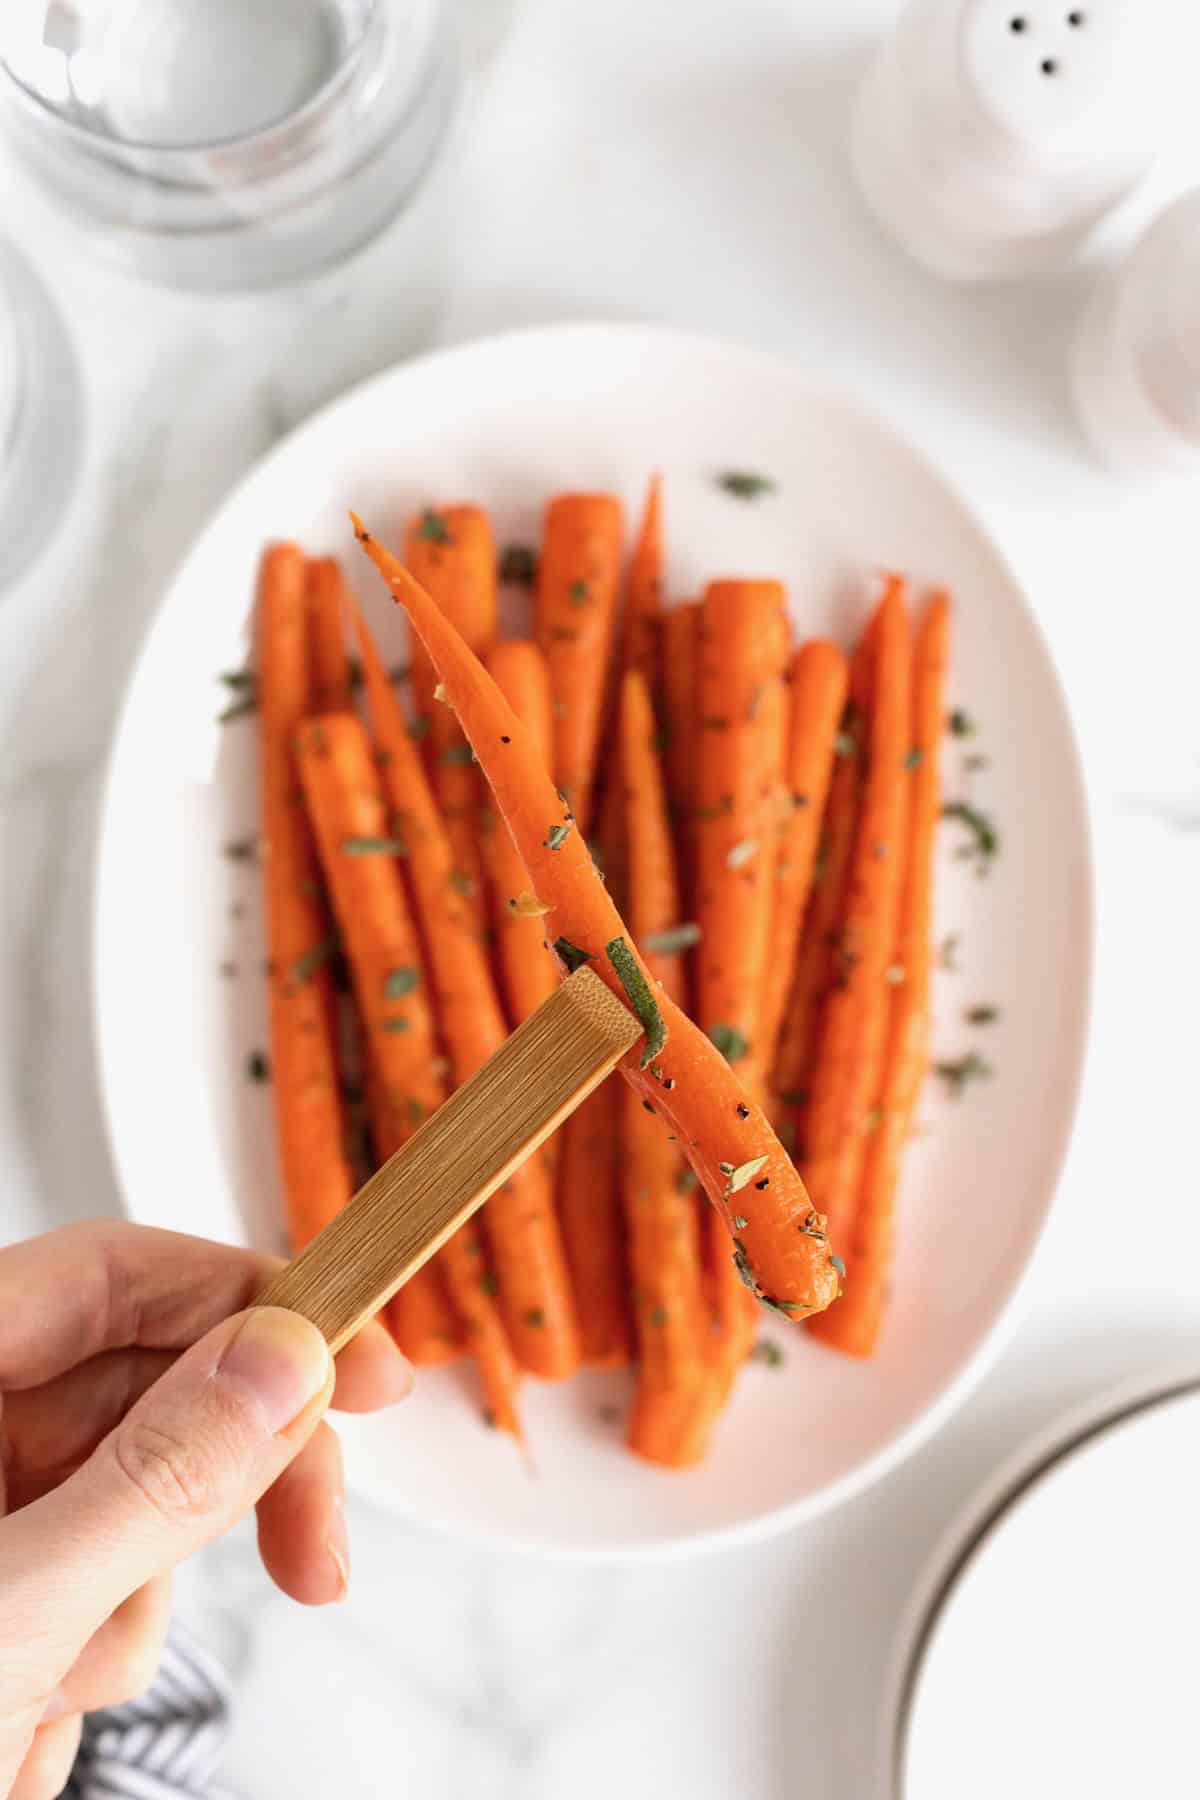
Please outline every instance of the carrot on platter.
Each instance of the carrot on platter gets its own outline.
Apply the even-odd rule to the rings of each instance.
[[[835,929],[835,980],[824,1006],[799,1158],[808,1184],[837,1241],[853,1207],[869,1131],[871,1106],[881,1067],[890,991],[889,978],[903,887],[913,769],[911,731],[911,636],[903,581],[892,576],[868,627],[869,687],[862,805],[843,908]]]
[[[356,616],[368,706],[392,818],[406,848],[406,866],[436,997],[439,1023],[455,1084],[460,1085],[506,1040],[507,1028],[474,911],[457,880],[456,857],[381,659],[361,618]],[[490,1200],[480,1217],[491,1252],[501,1313],[521,1366],[545,1378],[560,1379],[573,1372],[579,1360],[578,1335],[549,1173],[539,1157],[528,1160]]]
[[[313,715],[351,709],[352,703],[351,670],[346,648],[344,611],[345,603],[344,575],[337,559],[332,557],[310,559],[307,568],[307,597],[310,610],[313,663],[313,696],[309,711]]]
[[[745,1057],[748,1080],[757,1085],[765,1072],[760,1027],[777,848],[785,724],[784,677],[789,649],[785,591],[779,582],[725,580],[708,584],[701,611],[696,781],[692,828],[695,849],[696,913],[702,932],[696,955],[696,1019],[731,1062]]]
[[[904,978],[891,987],[884,1070],[877,1096],[875,1124],[868,1141],[855,1212],[843,1244],[848,1273],[843,1300],[814,1326],[825,1342],[855,1356],[871,1356],[877,1344],[885,1311],[894,1227],[894,1203],[902,1155],[928,1065],[933,891],[933,851],[941,804],[939,757],[943,731],[945,672],[948,654],[949,599],[941,592],[931,602],[919,624],[914,645],[912,755],[913,767],[908,852],[893,967]]]
[[[296,545],[280,543],[267,548],[260,567],[256,622],[264,902],[269,984],[270,1064],[280,1167],[293,1249],[301,1249],[348,1201],[355,1187],[345,1147],[344,1119],[338,1079],[330,970],[330,925],[320,892],[317,855],[299,791],[294,754],[295,734],[313,702],[311,642],[304,557]]]
[[[805,1317],[826,1307],[837,1294],[837,1277],[824,1233],[803,1183],[761,1109],[713,1044],[652,981],[593,864],[581,833],[539,760],[523,727],[484,669],[411,574],[354,517],[355,533],[406,612],[429,652],[521,854],[530,882],[522,908],[541,915],[565,969],[585,961],[641,1018],[646,1036],[621,1067],[643,1099],[665,1117],[735,1239],[734,1254],[742,1277],[753,1290],[788,1316]]]
[[[589,829],[597,760],[608,682],[609,653],[614,633],[621,568],[623,521],[620,503],[613,495],[569,493],[555,496],[546,507],[535,600],[535,638],[545,654],[550,673],[555,729],[554,779],[565,794],[583,834]]]
[[[496,637],[498,626],[498,582],[495,545],[488,514],[474,504],[422,509],[408,524],[405,557],[410,569],[477,654],[483,655]],[[436,699],[436,676],[419,643],[413,646],[412,683],[417,729],[426,752],[425,762],[454,850],[459,877],[482,916],[481,864],[478,839],[481,783],[461,734],[449,710]]]
[[[773,1069],[778,1039],[798,957],[802,928],[812,883],[815,861],[849,675],[845,656],[833,642],[817,639],[803,644],[793,655],[789,686],[790,730],[785,772],[785,810],[776,863],[770,914],[767,966],[759,1028],[765,1069]]]
[[[700,601],[677,604],[664,613],[661,625],[661,678],[660,701],[668,800],[674,831],[682,892],[691,899],[693,813],[695,802],[696,738],[696,697],[700,652]]]

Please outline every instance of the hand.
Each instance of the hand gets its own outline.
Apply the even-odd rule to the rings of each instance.
[[[274,1266],[268,1258],[186,1237],[113,1222],[91,1222],[0,1251],[0,1653],[0,1794],[15,1800],[52,1800],[66,1782],[78,1746],[81,1713],[133,1698],[154,1676],[168,1617],[170,1570],[256,1504],[261,1558],[282,1591],[309,1605],[341,1598],[348,1576],[339,1445],[322,1415],[331,1403],[350,1411],[371,1411],[401,1398],[412,1384],[409,1368],[380,1324],[368,1326],[333,1362],[315,1326],[279,1308],[245,1311]]]

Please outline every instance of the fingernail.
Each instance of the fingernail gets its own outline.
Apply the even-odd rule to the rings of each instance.
[[[327,1539],[327,1550],[337,1572],[339,1584],[338,1600],[345,1597],[349,1581],[349,1543],[343,1501],[340,1495],[334,1499]]]
[[[67,1698],[63,1690],[58,1688],[51,1696],[41,1716],[39,1723],[44,1724],[58,1719],[65,1716],[69,1710]]]
[[[295,1313],[280,1308],[264,1307],[249,1310],[222,1356],[216,1372],[219,1380],[232,1383],[253,1396],[267,1430],[275,1434],[287,1427],[324,1388],[331,1374],[331,1358],[326,1344],[315,1326]]]

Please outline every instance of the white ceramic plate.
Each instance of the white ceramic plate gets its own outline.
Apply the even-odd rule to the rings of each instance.
[[[970,746],[947,740],[947,788],[994,813],[1004,845],[987,881],[953,856],[962,832],[947,824],[940,858],[939,933],[959,935],[958,972],[938,975],[936,1050],[949,1059],[976,1045],[997,1070],[956,1103],[931,1086],[905,1169],[893,1306],[880,1355],[861,1367],[784,1330],[786,1365],[748,1368],[706,1467],[682,1477],[650,1470],[628,1457],[602,1411],[623,1392],[622,1377],[588,1377],[557,1391],[529,1383],[523,1403],[537,1476],[480,1426],[456,1370],[426,1374],[405,1410],[346,1430],[351,1483],[409,1518],[480,1537],[554,1551],[626,1554],[716,1543],[805,1516],[864,1486],[932,1429],[978,1370],[1040,1234],[1069,1132],[1084,1036],[1091,936],[1089,849],[1078,762],[1059,686],[1036,626],[1003,561],[941,477],[882,424],[779,360],[718,343],[641,328],[571,325],[486,341],[405,365],[356,390],[281,444],[238,487],[192,550],[162,606],[128,694],[113,758],[100,855],[96,929],[98,1045],[112,1141],[129,1213],[138,1220],[276,1248],[281,1235],[268,1094],[245,1080],[245,1056],[265,1038],[255,875],[222,856],[222,845],[255,829],[254,729],[244,722],[218,729],[219,671],[242,665],[258,551],[277,534],[342,555],[381,632],[400,654],[399,623],[349,539],[348,506],[394,538],[410,508],[434,497],[473,497],[492,508],[500,540],[533,540],[545,496],[570,485],[615,488],[635,511],[651,467],[665,471],[671,593],[686,596],[715,573],[776,574],[788,580],[798,631],[854,631],[880,567],[903,567],[919,585],[947,582],[957,596],[952,693],[981,725]],[[728,467],[767,472],[778,489],[754,504],[728,497],[713,480]],[[1003,1008],[998,1024],[972,1031],[963,1009],[984,1002]],[[986,771],[963,774],[964,747],[988,756]]]
[[[1137,1395],[1113,1396],[1043,1437],[998,1479],[949,1535],[924,1593],[902,1681],[898,1792],[907,1800],[1003,1800],[1082,1795],[1099,1800],[1146,1793],[1177,1800],[1200,1792],[1200,1761],[1195,1730],[1195,1637],[1200,1598],[1200,1558],[1195,1525],[1200,1498],[1200,1371],[1194,1366]]]

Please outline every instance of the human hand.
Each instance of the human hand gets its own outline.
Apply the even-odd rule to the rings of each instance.
[[[348,1568],[339,1441],[321,1416],[330,1404],[348,1411],[375,1411],[408,1393],[411,1372],[381,1324],[366,1327],[333,1362],[315,1326],[275,1307],[245,1312],[273,1267],[266,1257],[175,1234],[98,1220],[0,1251],[0,1672],[0,1794],[15,1800],[49,1800],[60,1793],[75,1757],[83,1712],[130,1699],[150,1684],[169,1618],[169,1570],[257,1505],[259,1553],[279,1588],[303,1603],[319,1604],[342,1597]]]

